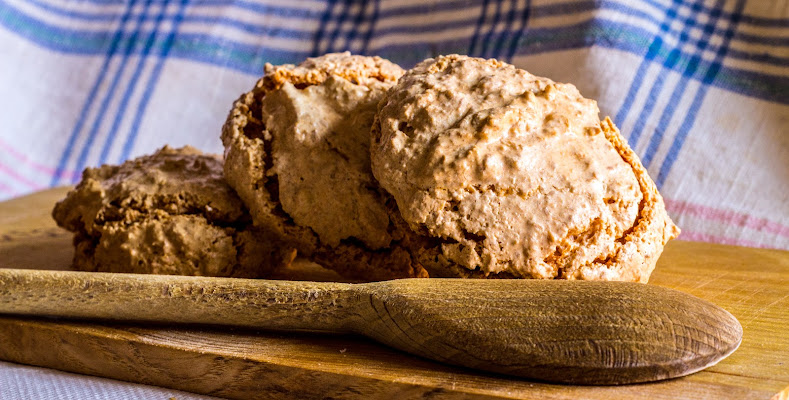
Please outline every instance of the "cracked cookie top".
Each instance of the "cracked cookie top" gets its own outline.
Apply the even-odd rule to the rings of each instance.
[[[356,238],[372,249],[386,248],[392,239],[387,229],[389,223],[386,209],[375,192],[376,185],[370,170],[369,147],[369,131],[379,101],[392,82],[373,79],[361,79],[365,84],[357,84],[341,75],[329,74],[320,81],[302,88],[290,81],[283,81],[277,90],[270,91],[261,101],[263,123],[267,129],[265,141],[270,140],[271,164],[267,171],[268,175],[278,177],[279,200],[284,211],[299,225],[311,228],[324,244],[336,247],[343,239]],[[364,71],[366,57],[359,57],[358,71]],[[281,68],[268,73],[276,77],[283,74]]]
[[[222,138],[225,149],[225,177],[249,208],[257,225],[273,233],[297,249],[299,254],[353,279],[374,280],[426,276],[421,266],[412,263],[410,255],[398,245],[404,233],[398,232],[390,218],[384,192],[375,181],[370,168],[369,135],[378,102],[404,72],[400,67],[382,58],[352,55],[346,51],[309,59],[297,65],[265,66],[266,73],[249,92],[244,94],[234,103],[223,129]]]
[[[142,156],[119,165],[108,165],[84,170],[81,182],[53,208],[53,217],[59,225],[75,233],[74,239],[75,251],[73,265],[77,270],[118,272],[245,277],[265,277],[289,265],[295,254],[292,250],[282,247],[266,234],[251,226],[251,220],[238,196],[224,181],[221,158],[216,155],[204,154],[192,147],[174,149],[166,146],[151,155]]]
[[[222,138],[226,148],[226,178],[249,206],[258,224],[280,231],[286,236],[303,238],[302,242],[314,242],[299,251],[310,253],[316,239],[323,245],[335,247],[343,240],[359,241],[370,249],[386,248],[393,237],[387,231],[389,221],[385,207],[378,197],[377,186],[370,171],[369,150],[369,132],[379,100],[404,71],[398,66],[380,57],[356,56],[346,52],[309,58],[299,65],[265,66],[266,73],[253,90],[237,101],[225,125]]]
[[[228,225],[244,217],[244,206],[230,187],[225,183],[222,173],[222,161],[220,156],[204,154],[191,146],[175,149],[165,146],[151,155],[140,157],[126,162],[121,165],[106,165],[96,168],[87,168],[84,172],[80,183],[65,199],[58,203],[53,212],[54,218],[64,227],[72,231],[84,231],[90,235],[98,227],[110,222],[121,222],[128,224],[151,216],[162,215],[198,215],[216,223]]]
[[[638,163],[638,169],[623,155],[622,142],[613,143],[601,124],[597,102],[582,97],[574,85],[557,83],[499,61],[453,55],[427,59],[405,74],[381,102],[371,138],[372,170],[382,187],[392,194],[403,218],[418,235],[440,241],[439,259],[485,275],[503,273],[516,277],[645,280],[651,270],[623,276],[622,265],[609,265],[636,226],[644,222],[641,217],[646,202],[660,201],[661,222],[660,248],[676,232],[651,181]],[[647,186],[641,185],[638,174],[646,176]],[[644,269],[639,265],[624,268]]]

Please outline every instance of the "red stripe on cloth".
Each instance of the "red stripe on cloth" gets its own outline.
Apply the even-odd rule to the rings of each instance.
[[[0,139],[0,149],[4,150],[9,154],[13,156],[23,163],[42,173],[46,174],[50,178],[56,174],[56,168],[41,164],[29,158],[27,155]],[[75,176],[75,171],[64,171],[62,175]]]
[[[770,246],[748,240],[738,239],[721,236],[713,235],[697,232],[682,231],[678,239],[682,240],[695,241],[708,242],[749,247],[766,248],[770,248]]]
[[[45,186],[31,180],[25,177],[18,174],[18,173],[7,166],[0,163],[0,172],[6,173],[8,175],[13,178],[17,181],[22,183],[34,189],[41,189],[45,187]]]
[[[767,232],[786,237],[789,237],[789,227],[763,218],[759,218],[746,214],[729,210],[724,210],[683,201],[665,199],[665,203],[668,210],[675,213],[689,215],[710,220],[715,220],[738,226],[752,229],[761,232]]]

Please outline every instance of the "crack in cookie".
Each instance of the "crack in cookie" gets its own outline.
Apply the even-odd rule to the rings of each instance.
[[[53,210],[53,217],[60,226],[74,232],[75,255],[72,263],[76,269],[91,271],[246,277],[265,277],[287,266],[293,259],[295,253],[278,245],[274,239],[251,224],[251,219],[241,201],[223,179],[221,157],[206,155],[191,147],[176,149],[164,147],[152,155],[138,158],[117,166],[108,165],[85,170],[81,181]]]
[[[223,128],[222,138],[225,148],[225,178],[249,207],[256,224],[275,235],[299,254],[353,279],[372,280],[427,276],[423,268],[412,260],[408,252],[400,248],[401,233],[393,231],[382,192],[370,171],[369,152],[369,131],[378,102],[388,88],[395,83],[403,71],[396,65],[377,57],[352,56],[347,52],[308,59],[299,65],[266,66],[265,74],[250,92],[241,96],[234,106]]]

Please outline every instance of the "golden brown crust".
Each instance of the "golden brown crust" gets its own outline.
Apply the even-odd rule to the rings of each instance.
[[[402,73],[401,69],[388,61],[375,57],[351,56],[348,52],[309,59],[300,65],[266,66],[266,75],[259,80],[251,91],[242,95],[234,104],[223,127],[222,140],[225,147],[225,178],[249,208],[252,216],[258,226],[298,251],[298,255],[308,258],[340,273],[347,278],[362,280],[378,280],[428,276],[423,268],[412,261],[408,253],[399,247],[396,231],[391,234],[394,239],[388,247],[373,249],[366,245],[361,238],[347,237],[335,245],[329,245],[310,227],[298,224],[283,208],[280,198],[280,182],[273,165],[273,138],[263,120],[262,110],[264,98],[270,93],[279,89],[287,82],[300,90],[313,85],[319,85],[331,78],[340,78],[360,86],[373,85],[377,82],[394,83]],[[369,195],[379,196],[378,188],[369,188]],[[323,193],[318,196],[332,196],[332,193]]]
[[[293,258],[293,252],[276,244],[267,234],[251,226],[251,221],[240,200],[223,180],[221,159],[213,155],[205,155],[193,148],[172,149],[165,147],[152,155],[131,160],[121,165],[86,169],[81,182],[53,209],[53,217],[59,225],[74,232],[75,254],[73,264],[76,269],[91,271],[246,277],[264,277],[289,264]]]
[[[389,219],[400,218],[411,232],[405,240],[415,259],[434,276],[497,276],[551,279],[580,279],[646,281],[665,242],[677,234],[649,176],[608,120],[601,124],[597,103],[583,97],[573,85],[558,83],[496,60],[450,55],[426,60],[407,72],[379,103],[378,113],[371,129],[371,166],[379,184],[395,198],[398,210]]]
[[[396,73],[384,71],[376,62],[349,61],[347,54],[309,60],[298,66],[288,65],[276,67],[267,65],[266,74],[251,91],[241,96],[234,105],[223,128],[222,140],[225,146],[225,177],[247,205],[259,226],[305,256],[352,279],[375,280],[420,276],[450,277],[483,278],[506,278],[529,277],[505,269],[499,272],[465,267],[447,258],[447,254],[464,255],[456,249],[478,240],[472,235],[460,244],[455,240],[439,237],[404,220],[391,195],[380,188],[373,189],[381,203],[386,204],[389,221],[387,229],[393,240],[386,249],[372,249],[356,237],[349,237],[332,246],[322,242],[319,233],[307,226],[298,224],[283,208],[280,198],[280,180],[274,170],[272,156],[274,144],[271,132],[267,130],[262,112],[266,95],[281,88],[287,83],[300,90],[313,85],[320,85],[332,77],[340,77],[357,85],[396,80]],[[665,243],[679,232],[667,215],[659,193],[636,156],[626,144],[608,118],[600,124],[595,111],[588,135],[598,135],[596,140],[608,148],[612,158],[621,165],[634,189],[633,201],[627,201],[630,218],[615,229],[608,225],[596,225],[594,219],[587,225],[571,228],[562,236],[567,238],[561,242],[541,262],[557,271],[556,278],[572,279],[621,280],[646,282]],[[591,252],[584,249],[592,231],[603,231],[610,241],[596,240],[598,250],[584,261],[566,269],[577,252]],[[553,97],[557,88],[550,80],[535,92],[538,96]],[[448,56],[429,67],[437,71],[445,69],[449,63],[464,58]],[[381,138],[381,124],[377,115],[370,131],[373,138]],[[484,60],[489,68],[510,67],[495,60]],[[493,186],[496,196],[508,196],[512,194],[496,192],[502,188]],[[477,249],[476,254],[483,254],[482,249]]]
[[[301,89],[307,86],[320,84],[332,76],[345,79],[357,85],[368,85],[371,81],[388,82],[396,82],[403,72],[401,68],[387,60],[377,57],[352,56],[348,51],[344,53],[334,53],[315,58],[309,58],[297,66],[290,64],[275,66],[267,63],[264,68],[265,74],[261,81],[265,91],[276,90],[286,82],[288,82]]]
[[[599,280],[604,278],[600,271],[610,271],[608,275],[622,281],[647,282],[666,243],[679,235],[680,230],[669,218],[661,195],[636,154],[628,145],[611,120],[607,116],[600,126],[605,137],[614,147],[622,158],[632,169],[636,177],[643,196],[637,217],[632,227],[627,230],[624,235],[616,240],[613,251],[582,267],[578,279]],[[487,274],[479,270],[469,270],[447,259],[441,249],[442,241],[425,235],[410,233],[404,243],[415,259],[425,267],[431,275],[436,277],[495,278],[511,279],[516,277],[506,271],[495,274]],[[396,208],[391,208],[392,219],[403,227],[407,225]]]
[[[615,266],[621,269],[622,280],[628,280],[646,283],[666,243],[679,235],[680,230],[672,221],[666,211],[662,196],[635,153],[629,146],[609,117],[600,123],[605,136],[616,149],[624,161],[630,165],[638,181],[643,197],[635,223],[617,243],[614,251],[605,259],[594,262],[599,265]]]

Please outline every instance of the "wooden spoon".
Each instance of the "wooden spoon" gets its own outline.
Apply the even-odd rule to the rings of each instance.
[[[546,381],[581,384],[622,384],[658,380],[686,375],[714,364],[735,351],[742,339],[742,327],[730,313],[708,302],[676,290],[636,283],[579,281],[410,279],[361,284],[326,283],[105,273],[0,269],[0,313],[132,321],[226,325],[273,330],[300,330],[357,333],[412,354],[455,365]]]

